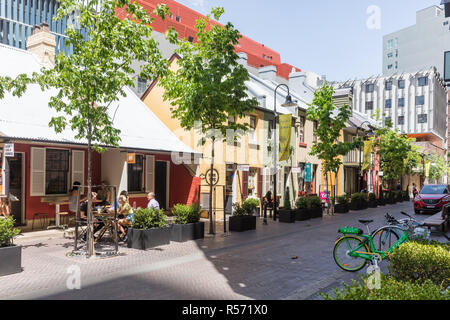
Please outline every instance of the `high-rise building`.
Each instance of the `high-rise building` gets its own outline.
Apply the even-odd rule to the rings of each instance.
[[[64,32],[69,22],[67,18],[59,21],[54,21],[53,19],[59,7],[59,2],[56,0],[0,0],[0,43],[23,49],[26,49],[26,40],[31,34],[33,27],[45,22],[49,25],[50,32],[55,35],[56,46],[55,51],[57,52],[62,51],[66,53],[70,53],[70,48],[66,47],[64,41],[65,39]]]
[[[405,72],[416,72],[422,70],[426,70],[432,67],[436,67],[438,72],[441,74],[445,81],[450,82],[450,17],[446,17],[444,7],[436,6],[432,6],[416,12],[416,24],[398,31],[388,34],[383,37],[383,75],[388,76]]]

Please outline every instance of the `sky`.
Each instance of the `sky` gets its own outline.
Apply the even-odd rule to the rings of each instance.
[[[212,7],[219,6],[224,7],[225,13],[221,19],[221,23],[231,22],[242,34],[279,52],[283,61],[304,70],[309,70],[321,75],[325,75],[329,81],[344,81],[350,79],[371,77],[382,73],[382,36],[415,24],[416,12],[433,5],[439,5],[442,0],[311,0],[279,0],[275,1],[261,0],[175,0],[189,7],[204,14],[208,13]]]

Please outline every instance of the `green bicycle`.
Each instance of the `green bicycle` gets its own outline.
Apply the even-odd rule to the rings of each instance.
[[[405,227],[400,224],[389,226],[389,231],[396,235],[400,235],[395,242],[386,249],[385,248],[381,249],[379,246],[375,247],[374,240],[380,229],[372,233],[370,232],[369,225],[375,220],[359,220],[359,222],[366,226],[368,233],[364,234],[363,230],[358,228],[348,227],[340,228],[338,232],[344,235],[337,240],[336,240],[333,252],[333,256],[336,263],[340,268],[346,271],[353,272],[361,270],[369,262],[376,264],[385,259],[386,255],[392,252],[402,244],[409,241],[409,236]]]

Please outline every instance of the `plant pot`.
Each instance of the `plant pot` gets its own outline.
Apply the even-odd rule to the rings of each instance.
[[[13,245],[15,246],[11,246],[0,248],[0,276],[2,276],[21,272],[22,268],[21,264],[22,258],[21,260],[22,247],[17,245]]]
[[[383,199],[377,199],[377,205],[380,206],[384,206],[386,205],[386,201],[383,197]]]
[[[286,210],[282,209],[278,211],[278,218],[279,222],[286,223],[295,223],[296,219],[296,211],[292,210]]]
[[[405,196],[403,199],[404,201],[409,202],[410,201],[410,197],[409,196]]]
[[[170,244],[170,242],[172,227],[170,226],[168,227],[143,230],[142,235],[143,244],[144,250],[157,247],[160,246]]]
[[[395,204],[396,202],[396,200],[392,198],[387,198],[386,201],[387,204]]]
[[[256,229],[256,216],[233,216],[229,218],[229,231],[236,232],[242,232]]]
[[[342,214],[347,213],[349,212],[349,208],[348,204],[344,203],[342,204],[335,204],[334,208],[334,212],[337,213],[338,213]]]
[[[296,209],[295,212],[295,220],[298,221],[305,221],[310,219],[311,217],[309,212],[308,209]]]
[[[351,202],[350,205],[350,210],[354,211],[358,211],[363,209],[363,207],[361,203],[359,202]]]
[[[144,250],[144,248],[142,238],[142,230],[130,228],[128,229],[127,238],[127,247],[130,248],[140,250]]]
[[[321,207],[317,207],[319,208],[308,208],[308,210],[310,214],[311,218],[322,218],[322,216],[323,212]]]
[[[375,200],[370,201],[368,203],[368,207],[371,208],[376,208],[377,206],[377,201]]]
[[[200,239],[204,238],[204,228],[205,222],[196,222],[198,223],[180,224],[174,224],[171,229],[171,235],[170,240],[176,242],[183,242]]]

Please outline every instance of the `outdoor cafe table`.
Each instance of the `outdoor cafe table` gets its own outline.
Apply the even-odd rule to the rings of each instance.
[[[103,222],[105,226],[103,226],[95,240],[95,242],[97,242],[101,240],[106,231],[107,231],[114,230],[112,231],[116,234],[110,234],[114,241],[117,236],[117,221],[116,221],[114,213],[104,212],[98,213],[94,209],[94,217]]]

